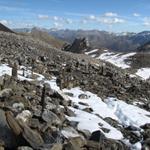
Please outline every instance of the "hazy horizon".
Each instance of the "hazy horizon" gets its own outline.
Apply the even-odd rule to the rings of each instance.
[[[51,29],[51,28],[64,29],[69,29],[76,30],[80,29],[85,30],[96,30],[114,32],[120,33],[121,32],[136,32],[146,31],[150,30],[150,15],[146,12],[150,12],[150,1],[148,0],[133,1],[129,0],[124,1],[114,0],[95,0],[91,1],[91,0],[82,1],[76,0],[77,1],[65,0],[45,0],[47,1],[35,0],[30,1],[28,0],[24,1],[16,0],[13,1],[9,0],[0,0],[0,22],[7,26],[11,28],[31,28],[35,26],[37,27]]]

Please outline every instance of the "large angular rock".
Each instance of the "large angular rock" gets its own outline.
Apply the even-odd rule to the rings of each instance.
[[[93,132],[89,140],[88,142],[87,140],[87,147],[89,147],[89,149],[94,150],[100,150],[98,149],[104,150],[108,149],[109,150],[126,150],[129,148],[119,141],[111,139],[106,138],[104,134],[102,133],[100,132],[102,131],[96,131],[94,132]]]
[[[9,126],[12,130],[15,135],[18,136],[22,133],[23,130],[22,129],[19,125],[17,121],[15,119],[12,113],[13,112],[7,111],[5,114],[7,122]]]
[[[99,130],[98,131],[94,131],[91,136],[90,139],[90,140],[98,142],[101,140],[102,140],[106,139],[105,135]]]
[[[70,139],[68,138],[76,137],[80,137],[79,133],[73,128],[71,127],[64,127],[61,132],[64,137]]]
[[[75,39],[73,43],[70,45],[71,44],[65,45],[64,44],[63,50],[66,51],[72,52],[75,53],[83,53],[85,49],[86,51],[89,47],[89,46],[88,42],[86,38],[77,38],[79,39]]]
[[[43,145],[44,143],[43,139],[42,138],[39,133],[33,130],[27,126],[24,126],[23,133],[22,134],[23,136],[26,140],[32,147],[36,149]]]
[[[6,120],[5,112],[1,109],[0,110],[0,139],[4,142],[5,146],[5,147],[12,148],[16,147],[17,143],[17,138],[10,128],[9,127]]]
[[[42,115],[42,119],[48,123],[58,125],[62,124],[61,123],[61,121],[56,114],[51,111],[48,110],[44,110],[43,114]]]

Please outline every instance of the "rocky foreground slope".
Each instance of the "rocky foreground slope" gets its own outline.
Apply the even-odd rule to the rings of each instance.
[[[17,149],[21,150],[25,149],[60,150],[62,149],[67,150],[89,150],[110,149],[114,150],[139,149],[145,149],[149,147],[150,113],[149,114],[150,106],[149,100],[150,96],[150,83],[136,78],[131,78],[127,72],[123,71],[107,62],[96,60],[84,55],[79,55],[66,52],[60,51],[45,43],[28,37],[8,33],[0,32],[0,105],[0,140],[1,149]]]

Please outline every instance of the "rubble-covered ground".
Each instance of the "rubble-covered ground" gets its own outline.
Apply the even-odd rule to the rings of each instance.
[[[149,149],[150,141],[150,105],[149,101],[150,95],[150,83],[135,77],[130,77],[130,74],[106,62],[93,59],[87,56],[68,53],[57,50],[46,44],[39,41],[16,35],[1,32],[0,35],[0,114],[0,148],[4,149],[33,150],[31,149],[52,150],[103,150],[107,149],[116,150],[126,150],[131,149],[136,150],[145,149]]]

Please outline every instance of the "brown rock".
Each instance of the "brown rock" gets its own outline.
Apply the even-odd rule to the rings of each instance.
[[[91,150],[100,150],[100,143],[92,141],[87,141],[87,147]]]
[[[62,150],[63,147],[62,144],[54,144],[51,149],[52,150]]]
[[[51,111],[47,110],[44,110],[43,114],[42,115],[42,119],[48,123],[53,124],[60,125],[61,123],[61,121],[56,114]]]
[[[18,123],[15,119],[12,113],[13,112],[7,111],[5,114],[7,122],[10,127],[15,134],[16,136],[17,134],[17,136],[21,134],[22,130]]]
[[[0,150],[4,150],[4,147],[2,146],[0,146]]]
[[[65,150],[82,150],[79,146],[72,142],[68,142],[70,143],[65,144],[63,148]]]
[[[21,146],[16,149],[18,150],[34,150],[30,147],[26,146]]]
[[[86,140],[82,137],[83,138],[79,137],[75,137],[73,138],[72,139],[71,137],[70,142],[76,144],[74,145],[78,145],[81,149],[82,148],[87,144]]]
[[[93,109],[88,107],[86,108],[84,108],[83,111],[85,111],[89,113],[92,113],[93,111]]]
[[[44,142],[40,134],[37,132],[33,130],[27,126],[24,126],[23,132],[23,136],[26,140],[32,147],[36,149],[37,148],[43,145],[44,143]]]

